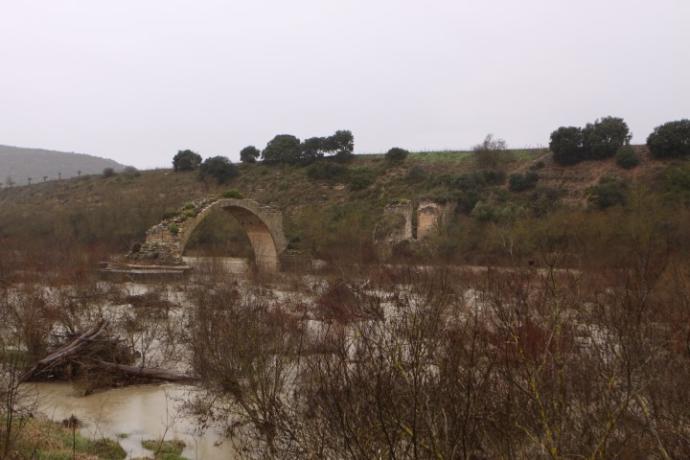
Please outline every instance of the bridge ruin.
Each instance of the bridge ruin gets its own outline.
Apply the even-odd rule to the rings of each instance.
[[[221,198],[219,199],[209,199],[187,205],[174,215],[167,218],[147,231],[144,243],[135,246],[127,256],[128,261],[137,264],[168,266],[177,266],[184,265],[182,257],[188,242],[195,229],[213,210],[222,209],[235,217],[247,234],[253,250],[258,270],[264,272],[276,272],[280,270],[280,257],[287,247],[287,241],[284,235],[282,212],[274,207],[261,205],[252,199]]]

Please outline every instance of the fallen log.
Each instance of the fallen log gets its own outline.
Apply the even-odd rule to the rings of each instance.
[[[107,321],[102,321],[67,344],[60,347],[39,361],[22,375],[19,382],[26,382],[36,378],[62,365],[74,363],[83,368],[87,368],[92,372],[96,369],[102,369],[109,372],[117,372],[133,378],[158,380],[179,383],[191,383],[197,381],[196,377],[169,370],[153,368],[146,368],[110,362],[97,357],[99,349],[105,339],[103,334],[108,325]]]
[[[104,361],[98,361],[97,363],[99,366],[112,371],[117,371],[128,375],[134,377],[161,380],[178,383],[192,383],[198,381],[198,377],[192,376],[174,371],[156,368],[146,368],[121,364],[112,363]]]
[[[59,348],[44,358],[40,360],[32,367],[22,374],[19,382],[25,382],[44,372],[45,372],[63,363],[68,359],[84,349],[103,333],[107,325],[107,321],[100,321],[97,325],[83,333],[71,342]]]

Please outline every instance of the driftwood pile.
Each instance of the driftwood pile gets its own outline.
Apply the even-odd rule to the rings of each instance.
[[[121,362],[131,360],[118,344],[118,342],[107,335],[108,321],[102,321],[94,326],[40,360],[20,377],[22,382],[62,378],[71,378],[81,370],[88,369],[90,374],[100,371],[117,375],[128,378],[134,381],[150,380],[187,383],[195,381],[195,377],[173,371],[155,368],[147,368],[134,366]]]

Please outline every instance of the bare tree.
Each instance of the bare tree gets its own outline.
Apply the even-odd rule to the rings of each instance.
[[[504,161],[511,159],[511,154],[507,150],[507,145],[504,139],[496,138],[491,134],[488,134],[482,143],[477,145],[473,149],[475,162],[480,169],[499,169]]]

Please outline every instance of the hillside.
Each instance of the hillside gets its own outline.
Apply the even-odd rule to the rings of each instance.
[[[64,179],[75,177],[81,174],[93,174],[100,173],[106,168],[112,168],[117,171],[122,170],[124,166],[112,160],[79,153],[71,153],[47,150],[0,145],[0,184],[7,186],[8,182],[17,185],[26,185],[30,177],[33,184],[47,180]]]
[[[436,249],[445,257],[465,257],[476,252],[483,255],[501,250],[502,236],[496,232],[508,225],[525,231],[524,238],[540,238],[535,229],[551,216],[574,219],[587,208],[590,191],[602,178],[616,177],[625,185],[627,194],[641,186],[660,196],[666,189],[664,172],[678,164],[687,173],[687,161],[653,161],[644,147],[636,147],[642,163],[636,168],[624,171],[613,160],[584,162],[568,168],[554,164],[548,151],[539,150],[512,151],[500,164],[501,177],[495,182],[484,182],[485,171],[479,170],[470,152],[412,153],[403,164],[390,165],[379,155],[360,155],[329,178],[315,179],[309,167],[258,164],[238,165],[239,176],[224,185],[200,181],[196,172],[176,173],[170,170],[154,170],[137,173],[121,173],[108,178],[96,175],[0,190],[0,238],[18,242],[30,237],[33,246],[60,240],[65,244],[98,245],[110,251],[125,251],[133,242],[141,240],[147,228],[159,222],[163,215],[176,210],[193,200],[220,194],[231,189],[237,190],[245,197],[280,207],[285,214],[285,229],[292,248],[327,258],[369,258],[372,252],[372,234],[387,204],[404,199],[415,201],[426,200],[454,204],[456,211]],[[537,172],[539,179],[535,188],[520,192],[510,191],[508,177],[513,173]],[[236,236],[236,228],[226,222],[211,228],[201,228],[202,239],[212,243]]]

